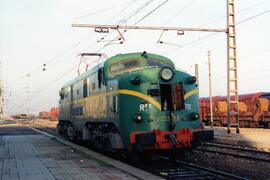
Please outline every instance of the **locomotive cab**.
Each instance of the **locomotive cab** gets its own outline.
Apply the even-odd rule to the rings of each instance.
[[[109,73],[108,77],[118,81],[119,105],[120,110],[119,115],[120,124],[119,128],[122,133],[123,139],[130,149],[135,146],[140,146],[140,149],[161,149],[184,148],[191,147],[193,142],[213,140],[213,131],[202,131],[199,117],[198,106],[198,92],[196,82],[196,78],[182,71],[176,70],[173,63],[168,59],[164,57],[145,53],[137,54],[136,58],[120,55],[123,60],[115,62],[109,62],[107,68]]]

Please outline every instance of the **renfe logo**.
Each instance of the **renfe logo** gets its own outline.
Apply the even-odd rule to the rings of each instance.
[[[152,109],[152,104],[146,103],[142,103],[141,105],[140,103],[139,110],[142,111],[148,111],[151,107]]]

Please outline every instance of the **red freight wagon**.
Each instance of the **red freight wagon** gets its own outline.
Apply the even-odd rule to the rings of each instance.
[[[270,127],[270,115],[269,108],[270,110],[269,104],[270,96],[265,96],[266,93],[258,92],[260,93],[255,93],[239,95],[239,119],[240,127],[259,127],[261,126],[266,127]],[[214,96],[213,99],[213,117],[214,125],[219,125],[226,126],[227,122],[227,104],[226,100],[227,100],[226,96]],[[201,118],[206,124],[210,124],[210,98],[200,98],[200,112]],[[235,119],[231,116],[231,124],[235,124]],[[233,111],[235,107],[231,106],[231,110]],[[233,98],[230,99],[233,100]]]

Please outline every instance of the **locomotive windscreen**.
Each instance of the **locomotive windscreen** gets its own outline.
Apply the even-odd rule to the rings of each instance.
[[[172,67],[172,65],[161,61],[159,60],[151,59],[147,59],[147,62],[148,66],[156,66],[160,68],[167,67],[173,68]]]
[[[128,60],[122,61],[115,63],[110,66],[110,70],[111,74],[116,75],[126,72],[139,67],[140,65],[139,59],[130,59]]]
[[[161,100],[161,107],[162,111],[175,111],[179,110],[184,109],[184,96],[183,89],[183,85],[180,81],[180,83],[170,84],[161,84],[160,87],[161,94],[160,92]]]

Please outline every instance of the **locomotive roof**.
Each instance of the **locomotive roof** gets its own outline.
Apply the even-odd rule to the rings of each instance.
[[[114,63],[120,62],[124,60],[140,59],[143,62],[142,65],[147,66],[146,63],[147,59],[153,59],[158,60],[171,65],[171,67],[175,69],[174,63],[168,58],[160,55],[143,52],[139,52],[135,53],[130,53],[122,54],[118,54],[107,59],[104,63],[104,67],[105,71],[107,74],[107,78],[110,78],[116,77],[111,74],[109,69],[111,65],[112,64],[116,64]]]
[[[97,72],[100,67],[103,67],[104,63],[100,63],[98,64],[92,68],[80,75],[70,81],[67,82],[67,84],[66,82],[62,88],[68,87],[69,86],[79,81],[84,79],[94,73]]]
[[[104,62],[98,64],[94,67],[85,72],[79,76],[78,76],[72,80],[64,84],[63,88],[67,87],[79,81],[84,79],[94,73],[98,71],[99,68],[104,67],[105,71],[106,72],[112,63],[119,62],[123,60],[130,59],[138,59],[142,58],[147,59],[156,59],[172,65],[173,68],[175,68],[174,63],[168,58],[160,55],[143,52],[143,53],[136,52],[138,53],[132,53],[118,54],[109,58]]]

